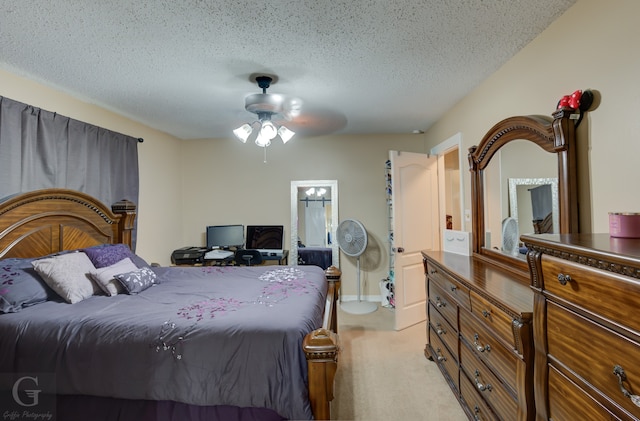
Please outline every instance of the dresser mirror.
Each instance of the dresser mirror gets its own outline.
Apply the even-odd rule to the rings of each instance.
[[[338,185],[337,180],[297,180],[291,182],[291,245],[289,255],[289,264],[298,265],[299,248],[304,247],[308,249],[313,248],[320,252],[325,250],[331,253],[331,264],[339,267],[339,251],[337,243],[333,241],[338,222]]]
[[[549,216],[548,221],[543,220],[535,224],[541,227],[546,223],[545,232],[553,232],[548,229],[553,228],[555,219],[555,231],[558,232],[559,216],[557,185],[558,164],[556,154],[548,152],[530,140],[516,139],[501,147],[494,155],[484,174],[485,208],[485,247],[505,251],[504,243],[510,244],[508,238],[503,237],[503,223],[508,217],[517,220],[511,224],[517,226],[516,241],[520,234],[540,232],[533,223],[535,209],[537,218],[541,220],[539,208],[543,208],[545,216]],[[514,255],[524,259],[523,255],[516,253]]]
[[[472,199],[473,255],[525,275],[528,271],[524,253],[506,252],[504,245],[512,232],[506,218],[517,219],[518,233],[536,232],[532,221],[520,221],[518,208],[529,206],[531,193],[527,188],[542,187],[544,195],[550,195],[551,221],[546,221],[554,233],[578,232],[576,169],[575,127],[570,108],[556,110],[551,118],[543,116],[516,116],[500,121],[488,131],[479,144],[469,149],[469,160],[471,171]],[[525,194],[519,194],[519,186],[525,186]],[[505,237],[503,239],[503,228],[506,224]]]

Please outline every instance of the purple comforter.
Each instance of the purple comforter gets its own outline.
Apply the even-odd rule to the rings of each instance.
[[[17,313],[0,315],[0,373],[55,373],[56,389],[43,392],[135,399],[165,400],[197,405],[227,405],[268,408],[289,419],[312,419],[307,390],[307,366],[301,343],[306,333],[321,326],[327,287],[323,270],[313,266],[262,266],[258,267],[169,267],[155,268],[160,283],[136,295],[95,296],[75,304],[50,301],[23,310]],[[0,384],[4,390],[12,385]]]

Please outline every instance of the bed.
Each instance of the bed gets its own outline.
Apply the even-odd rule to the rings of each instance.
[[[54,410],[59,419],[152,420],[223,420],[329,419],[338,352],[336,302],[341,272],[333,266],[326,270],[312,266],[206,267],[153,267],[130,250],[135,207],[131,202],[121,201],[109,208],[86,194],[64,189],[46,189],[18,195],[0,202],[0,311],[0,358],[0,404],[23,406],[33,394],[18,399],[11,393],[39,377],[40,407]],[[41,289],[10,297],[21,281],[35,289],[34,279]],[[86,290],[89,277],[94,291]]]
[[[331,266],[332,256],[332,249],[324,247],[298,247],[298,265],[314,265],[326,269]]]

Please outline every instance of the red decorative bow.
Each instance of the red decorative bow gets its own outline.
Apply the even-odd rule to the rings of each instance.
[[[580,101],[582,96],[582,90],[577,90],[570,95],[566,95],[561,98],[558,104],[558,109],[568,107],[574,109],[578,109],[580,105]]]

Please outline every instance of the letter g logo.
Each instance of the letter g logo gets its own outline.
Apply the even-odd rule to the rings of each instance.
[[[14,384],[12,391],[12,395],[16,403],[22,406],[26,407],[30,407],[38,405],[38,394],[42,391],[39,389],[25,389],[24,391],[28,397],[32,399],[32,403],[26,403],[21,400],[19,394],[18,395],[19,388],[23,381],[27,380],[31,380],[37,387],[38,383],[38,378],[25,376],[18,379]]]

